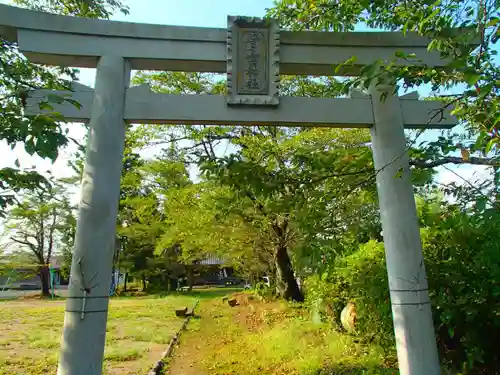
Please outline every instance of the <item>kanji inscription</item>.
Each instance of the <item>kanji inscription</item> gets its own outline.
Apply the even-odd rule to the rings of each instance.
[[[268,55],[269,35],[268,30],[248,29],[242,29],[239,34],[240,39],[238,45],[238,65],[236,69],[238,77],[237,80],[237,90],[238,94],[254,94],[267,95],[269,92],[269,70]]]
[[[266,105],[275,106],[279,104],[278,90],[279,76],[279,29],[275,20],[263,20],[258,18],[236,17],[228,17],[227,59],[227,105]]]

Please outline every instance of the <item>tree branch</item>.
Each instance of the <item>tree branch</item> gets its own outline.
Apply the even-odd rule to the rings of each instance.
[[[17,243],[28,246],[28,247],[34,251],[36,250],[36,245],[26,240],[21,240],[17,238],[13,237],[11,237],[11,240]]]
[[[12,241],[29,247],[29,248],[32,252],[37,258],[39,262],[43,264],[44,262],[43,255],[44,254],[39,251],[38,246],[28,241],[26,234],[24,240],[19,239],[12,236],[10,237]]]
[[[247,197],[253,202],[262,214],[266,217],[268,217],[268,215],[262,203],[260,202],[258,202],[257,197],[254,196],[250,191],[246,190],[244,192]]]
[[[500,166],[500,161],[495,160],[487,158],[471,157],[466,159],[459,157],[444,157],[440,159],[432,161],[428,161],[415,159],[416,160],[410,160],[410,165],[420,168],[431,168],[439,166],[446,164],[471,164],[475,165],[496,166]]]
[[[370,173],[371,174],[374,172],[373,169],[362,169],[364,170],[355,171],[340,173],[336,173],[330,174],[313,179],[309,181],[302,180],[297,180],[293,181],[294,183],[311,184],[315,184],[323,181],[330,178],[349,176],[353,176],[358,175]]]

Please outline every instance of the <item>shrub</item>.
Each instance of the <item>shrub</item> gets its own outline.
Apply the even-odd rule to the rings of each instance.
[[[480,216],[469,216],[451,212],[439,224],[422,229],[422,237],[435,325],[441,356],[455,365],[469,370],[473,368],[488,368],[488,374],[500,372],[500,357],[498,349],[500,345],[500,228],[499,215],[493,220],[486,220]]]
[[[394,354],[394,338],[392,324],[392,319],[388,288],[383,245],[373,240],[365,244],[361,245],[358,251],[354,253],[336,260],[333,265],[321,277],[321,282],[314,287],[310,285],[310,294],[318,299],[318,294],[323,292],[321,309],[327,312],[330,308],[330,315],[334,315],[336,324],[340,324],[339,318],[341,310],[350,302],[354,303],[356,308],[356,334],[366,341],[374,341],[381,345],[388,357]]]
[[[272,285],[270,286],[263,282],[257,282],[254,287],[254,294],[263,300],[271,300],[275,298],[276,296],[276,289]]]
[[[481,215],[470,215],[448,208],[446,212],[441,212],[439,218],[422,229],[424,253],[437,340],[441,358],[458,369],[476,372],[485,371],[489,374],[499,373],[500,365],[500,297],[500,222],[497,215],[496,220],[487,220]],[[341,310],[348,302],[354,302],[357,310],[357,333],[366,340],[375,340],[385,349],[387,354],[394,353],[394,338],[383,244],[373,241],[360,246],[358,251],[350,255],[337,259],[324,274],[310,278],[306,283],[308,302],[311,308],[321,310],[324,317],[329,305],[334,311],[337,318]]]

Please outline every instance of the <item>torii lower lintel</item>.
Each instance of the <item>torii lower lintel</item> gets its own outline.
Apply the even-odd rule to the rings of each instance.
[[[147,85],[132,87],[126,90],[124,119],[126,123],[142,124],[229,125],[301,126],[316,127],[355,128],[370,128],[375,124],[372,101],[369,95],[357,95],[351,98],[280,97],[280,103],[278,107],[226,106],[226,97],[221,95],[182,95],[153,93]],[[404,127],[408,129],[449,129],[457,124],[457,120],[440,101],[419,100],[415,92],[400,96],[400,104]],[[78,84],[73,86],[73,92],[39,90],[31,93],[27,105],[26,114],[32,116],[50,110],[41,111],[38,104],[46,98],[49,93],[72,98],[80,103],[81,109],[68,103],[62,104],[52,104],[54,110],[62,115],[67,121],[86,122],[90,121],[94,92],[90,87]]]

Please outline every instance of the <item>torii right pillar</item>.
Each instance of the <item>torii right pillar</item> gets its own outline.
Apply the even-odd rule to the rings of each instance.
[[[371,130],[374,162],[384,242],[391,300],[400,375],[439,375],[440,369],[430,303],[416,208],[407,148],[399,97],[393,94],[393,86],[373,86],[370,90],[373,105],[374,125]],[[384,91],[389,93],[385,99],[380,97]]]

